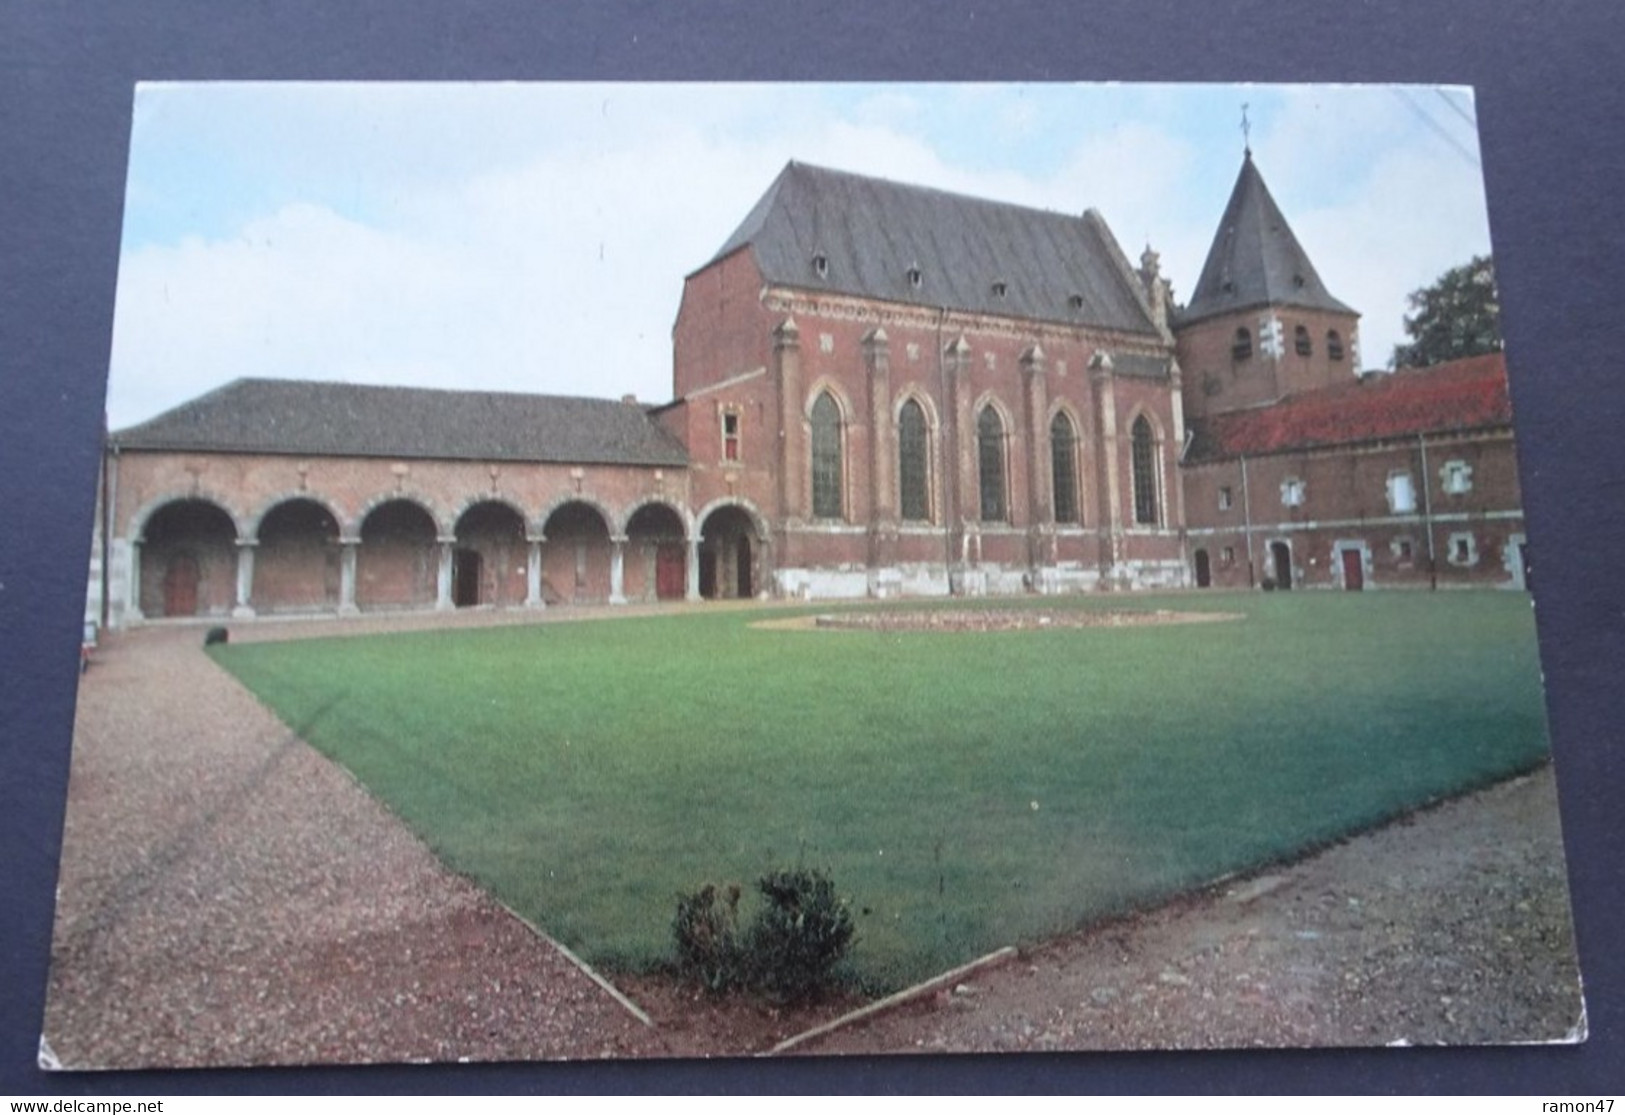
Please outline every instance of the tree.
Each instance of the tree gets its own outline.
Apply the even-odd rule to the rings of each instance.
[[[1492,258],[1486,255],[1474,258],[1466,264],[1448,270],[1430,285],[1412,292],[1406,299],[1410,310],[1403,322],[1411,343],[1395,345],[1389,367],[1424,367],[1456,359],[1500,351],[1503,346],[1499,325],[1499,309]]]

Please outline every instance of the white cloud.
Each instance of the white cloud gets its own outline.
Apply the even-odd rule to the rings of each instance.
[[[239,375],[667,398],[670,387],[670,334],[684,276],[705,263],[789,158],[1067,212],[1099,208],[1132,258],[1149,238],[1182,296],[1193,287],[1235,167],[1219,182],[1204,168],[1220,164],[1177,111],[1078,130],[1042,163],[968,168],[946,157],[933,137],[954,131],[968,113],[1018,124],[1033,117],[1019,90],[983,86],[950,95],[915,87],[844,96],[844,114],[817,88],[771,86],[587,86],[322,89],[220,89],[233,127],[251,120],[266,138],[260,146],[196,140],[205,125],[221,130],[204,90],[168,90],[135,131],[137,169],[171,181],[274,182],[277,204],[206,239],[195,236],[133,247],[122,260],[109,408],[114,427],[137,421]],[[1269,131],[1268,179],[1334,293],[1364,311],[1367,360],[1383,360],[1406,292],[1481,247],[1482,220],[1462,211],[1460,196],[1480,197],[1473,171],[1438,143],[1410,146],[1383,140],[1409,113],[1396,99],[1291,92]],[[1332,110],[1355,148],[1383,152],[1327,188],[1328,159],[1300,168],[1291,149],[1326,141],[1325,123]],[[131,173],[131,209],[151,198],[144,173]]]

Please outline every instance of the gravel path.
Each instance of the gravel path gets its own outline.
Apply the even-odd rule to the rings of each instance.
[[[806,1053],[937,1052],[1490,1043],[1582,1040],[1585,1030],[1554,784],[1549,767],[1352,839],[1290,866],[1218,887],[1148,913],[1047,944],[922,1002],[799,1048]]]
[[[110,639],[82,684],[77,719],[45,1031],[52,1054],[71,1068],[670,1056],[757,1052],[829,1015],[828,1008],[795,1018],[738,1000],[716,1004],[656,981],[633,981],[660,1026],[649,1030],[555,949],[468,882],[450,873],[382,806],[289,731],[201,652],[201,626],[154,626]],[[1575,1040],[1584,1030],[1553,779],[1546,769],[1350,840],[1304,861],[1029,951],[946,992],[799,1047],[798,1053],[858,1053]],[[569,620],[585,613],[552,608],[544,616],[489,613],[233,626],[241,641],[431,626]]]
[[[335,766],[306,746],[202,653],[198,627],[150,628],[111,640],[83,682],[78,706],[45,1032],[50,1051],[68,1068],[571,1058],[660,1053],[652,1033],[559,953],[472,885],[445,870],[401,824]],[[296,630],[289,625],[259,625],[264,633]]]

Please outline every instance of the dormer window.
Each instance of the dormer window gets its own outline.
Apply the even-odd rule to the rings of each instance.
[[[1298,356],[1312,356],[1312,342],[1308,329],[1304,326],[1300,325],[1295,328],[1294,334],[1295,342],[1295,350]]]
[[[922,286],[923,278],[923,273],[917,264],[910,267],[907,272],[907,278],[910,285],[913,289],[918,289]]]
[[[1232,358],[1236,361],[1249,360],[1253,351],[1253,345],[1251,333],[1246,327],[1238,327],[1234,336],[1232,350]]]
[[[1008,290],[1008,286],[1006,282],[1002,280],[997,280],[992,283],[991,288],[992,296],[996,299],[1003,299],[1007,297]]]
[[[812,265],[816,275],[821,279],[827,278],[829,267],[828,256],[821,252],[816,254],[812,258]]]

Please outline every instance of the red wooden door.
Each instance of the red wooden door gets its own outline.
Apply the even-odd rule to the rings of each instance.
[[[1363,589],[1363,561],[1361,552],[1357,550],[1347,549],[1341,551],[1344,585],[1347,591],[1359,591]]]
[[[659,545],[656,552],[656,597],[661,600],[682,599],[686,594],[686,577],[684,545],[667,543]]]
[[[198,611],[198,591],[200,576],[198,564],[195,556],[189,553],[179,553],[171,557],[166,569],[163,586],[165,616],[187,616],[196,615]]]

